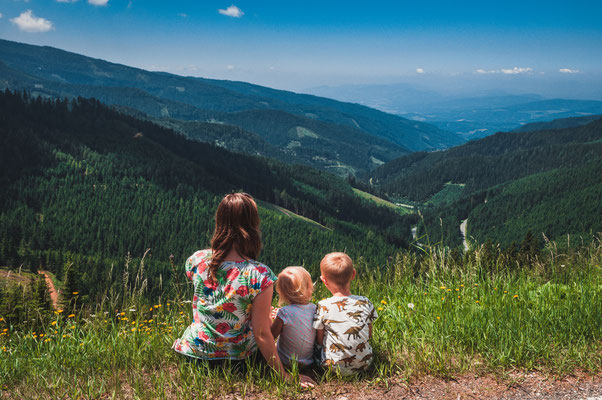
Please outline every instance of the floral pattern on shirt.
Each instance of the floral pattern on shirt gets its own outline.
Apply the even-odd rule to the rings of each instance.
[[[192,302],[192,312],[193,322],[173,345],[175,351],[188,356],[205,359],[244,359],[257,349],[250,324],[251,309],[254,298],[277,279],[271,270],[263,264],[252,260],[237,262],[223,262],[216,274],[217,282],[210,281],[208,268],[212,254],[210,249],[195,252],[185,263],[186,276],[194,283],[194,294]]]

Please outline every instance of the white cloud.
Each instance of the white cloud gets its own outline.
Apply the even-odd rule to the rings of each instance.
[[[416,68],[416,73],[421,74],[425,73],[425,72],[423,68]]]
[[[476,73],[481,74],[500,74],[498,73],[507,74],[522,74],[526,73],[533,72],[533,69],[529,67],[514,67],[510,69],[501,68],[503,69],[491,70],[478,69],[477,68]]]
[[[580,70],[566,68],[562,68],[558,70],[560,71],[558,72],[562,73],[573,74],[580,73]]]
[[[73,3],[79,1],[77,0],[56,0],[57,2],[66,3]]]
[[[0,20],[3,16],[2,13],[0,13]]]
[[[52,30],[53,26],[52,22],[44,18],[38,18],[34,16],[32,10],[26,10],[17,17],[10,20],[13,24],[17,25],[18,28],[23,31],[32,33],[45,32]]]
[[[234,66],[234,65],[227,65],[227,66],[226,68],[231,71],[232,69],[233,71],[235,67]]]
[[[188,17],[188,14],[184,13],[179,13],[177,14],[179,17],[186,18]]]
[[[528,67],[515,67],[511,69],[501,69],[501,72],[505,74],[519,74],[531,72],[533,71],[532,68]]]
[[[244,12],[236,6],[235,5],[231,5],[226,9],[217,9],[220,14],[235,18],[239,18],[243,16]]]
[[[95,6],[105,6],[107,5],[109,0],[88,0],[88,3]]]

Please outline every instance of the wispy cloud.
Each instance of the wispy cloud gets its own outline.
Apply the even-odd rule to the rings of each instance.
[[[228,65],[226,66],[227,70],[234,70],[235,66],[233,65]]]
[[[571,74],[576,74],[582,72],[579,70],[566,68],[562,68],[558,70],[560,73]]]
[[[45,18],[41,18],[36,17],[31,10],[26,10],[17,17],[11,19],[10,21],[18,27],[21,31],[33,33],[45,32],[49,31],[53,29],[53,23]]]
[[[420,74],[424,74],[425,72],[423,68],[416,68],[416,73]]]
[[[532,68],[528,67],[515,67],[511,69],[501,69],[501,72],[504,74],[521,74],[531,72],[533,71]]]
[[[2,15],[4,14],[0,13],[0,19],[4,16]]]
[[[57,2],[66,3],[74,3],[78,1],[79,0],[56,0]]]
[[[218,9],[218,12],[223,15],[235,18],[239,18],[243,16],[244,12],[236,6],[232,5],[225,9]]]
[[[186,18],[188,17],[188,14],[184,13],[179,13],[177,14],[179,17]]]
[[[523,74],[533,72],[533,69],[529,67],[515,67],[508,69],[504,68],[500,69],[492,70],[477,69],[475,73],[482,74],[511,74],[509,75],[518,74]]]
[[[88,3],[93,5],[96,6],[105,6],[107,5],[109,0],[88,0]]]

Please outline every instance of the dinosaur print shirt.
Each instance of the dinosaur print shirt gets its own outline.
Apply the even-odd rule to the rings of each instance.
[[[377,314],[373,304],[364,296],[349,295],[351,296],[335,296],[319,301],[313,325],[314,328],[324,330],[324,338],[321,364],[326,367],[330,365],[335,366],[344,374],[349,374],[362,371],[371,363],[373,355],[369,340],[369,325],[376,320]]]

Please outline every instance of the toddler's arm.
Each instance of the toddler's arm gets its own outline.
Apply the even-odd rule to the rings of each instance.
[[[275,340],[278,338],[282,330],[283,324],[283,322],[281,318],[276,316],[273,321],[271,325],[270,329]]]
[[[316,329],[316,340],[317,344],[323,346],[324,333],[324,329]]]

